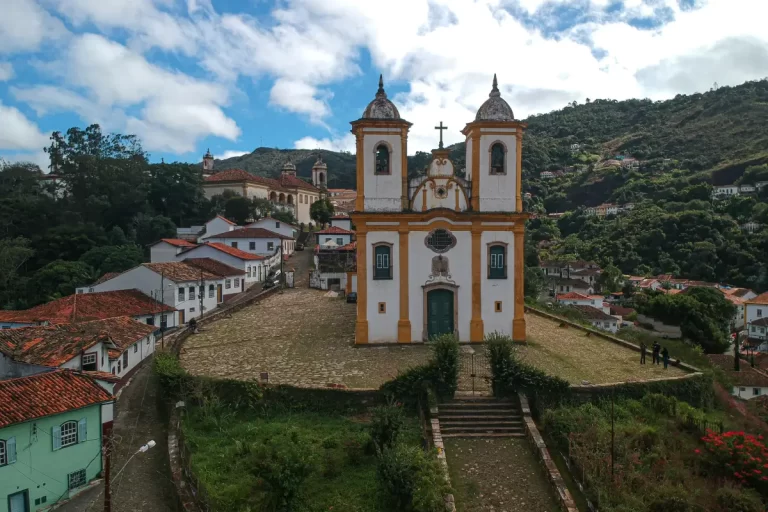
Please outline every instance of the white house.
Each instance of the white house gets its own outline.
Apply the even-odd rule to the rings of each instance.
[[[238,229],[238,226],[233,222],[219,215],[218,215],[204,224],[204,233],[199,237],[198,241],[200,242],[212,236]]]
[[[176,261],[176,257],[181,251],[197,246],[195,244],[183,239],[167,239],[161,239],[150,246],[150,261],[158,263],[163,262]]]
[[[594,288],[601,273],[601,269],[582,268],[584,269],[579,269],[570,271],[570,279],[575,279],[580,280],[587,284],[591,287]]]
[[[299,230],[299,228],[291,224],[269,217],[265,217],[245,226],[247,228],[262,228],[296,240]]]
[[[275,251],[271,256],[263,256],[244,251],[219,242],[206,242],[181,253],[178,257],[178,261],[184,261],[190,258],[207,258],[218,261],[226,265],[244,271],[246,288],[255,283],[264,281],[271,267],[279,262],[279,251]]]
[[[540,178],[543,179],[552,179],[556,176],[555,175],[553,172],[549,171],[542,171],[544,172],[540,172]]]
[[[550,290],[557,294],[565,294],[571,292],[576,292],[588,296],[594,294],[594,286],[589,284],[581,279],[555,278],[550,285]]]
[[[295,245],[295,241],[292,237],[283,235],[263,228],[243,228],[207,237],[206,241],[221,243],[246,252],[266,256],[271,255],[282,246],[283,256],[290,256],[294,251]]]
[[[155,299],[137,289],[119,289],[114,291],[91,293],[81,288],[76,293],[27,310],[15,311],[0,311],[0,328],[4,329],[33,326],[66,324],[92,321],[124,316],[129,316],[138,321],[150,325],[169,328],[177,326],[174,308]]]
[[[754,221],[750,221],[746,223],[745,223],[740,226],[742,230],[743,230],[749,233],[755,233],[755,232],[760,230],[761,226],[761,224]]]
[[[323,246],[331,242],[331,245],[338,247],[344,246],[351,243],[354,232],[337,226],[330,226],[315,233],[316,239],[316,244],[319,246]]]
[[[617,333],[618,329],[619,320],[615,317],[608,314],[601,309],[593,306],[585,305],[572,305],[571,308],[581,312],[585,319],[591,323],[595,328],[613,333]]]
[[[556,301],[561,304],[572,306],[591,306],[600,310],[604,310],[604,298],[599,295],[586,295],[574,292],[562,294],[556,295]]]
[[[178,310],[177,324],[182,325],[205,312],[214,310],[224,299],[224,278],[181,261],[182,262],[145,263],[125,272],[114,278],[94,287],[95,292],[136,288],[153,298]],[[245,287],[241,279],[236,278],[234,283],[235,290],[241,290]]]
[[[352,231],[352,225],[351,220],[348,216],[344,215],[337,215],[332,217],[330,221],[330,226],[334,227],[338,227],[348,231]]]
[[[749,338],[753,339],[762,340],[766,340],[766,332],[768,332],[768,323],[765,322],[768,317],[768,291],[753,298],[744,301],[744,310],[745,316],[744,320],[748,333]]]
[[[757,398],[768,394],[768,375],[761,370],[751,367],[748,361],[741,360],[739,372],[734,370],[734,360],[732,355],[728,354],[709,354],[708,357],[713,364],[723,370],[733,384],[732,395],[740,398],[746,400]]]
[[[739,186],[739,192],[740,194],[753,193],[756,191],[756,187],[753,185],[748,184],[744,184]]]
[[[712,198],[716,199],[720,199],[739,195],[739,186],[735,185],[724,185],[722,186],[714,186],[712,190]]]

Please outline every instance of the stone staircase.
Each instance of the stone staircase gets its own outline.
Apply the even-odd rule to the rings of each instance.
[[[509,399],[502,399],[486,396],[457,396],[451,401],[438,405],[438,415],[441,433],[443,438],[524,437],[524,426],[519,404]]]

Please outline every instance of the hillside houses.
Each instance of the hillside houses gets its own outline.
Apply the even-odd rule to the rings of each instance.
[[[585,214],[592,216],[596,216],[600,218],[604,218],[608,215],[616,215],[625,212],[630,211],[635,208],[633,203],[628,203],[623,205],[619,205],[611,203],[604,203],[594,207],[589,207],[585,208]]]
[[[741,195],[751,195],[756,193],[761,190],[764,186],[768,185],[767,181],[761,181],[754,184],[745,184],[737,185],[733,184],[727,185],[721,185],[713,186],[711,195],[712,199],[719,200]]]

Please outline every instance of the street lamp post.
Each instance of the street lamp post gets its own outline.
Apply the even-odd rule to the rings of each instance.
[[[150,440],[144,445],[143,445],[134,453],[131,456],[117,473],[112,477],[110,476],[111,460],[111,441],[107,450],[107,455],[105,463],[105,489],[104,512],[111,512],[111,480],[116,479],[135,456],[140,453],[145,453],[150,449],[156,446],[156,442],[154,440]]]

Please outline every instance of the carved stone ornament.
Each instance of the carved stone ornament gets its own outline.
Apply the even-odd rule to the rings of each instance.
[[[431,231],[425,238],[425,245],[432,251],[440,254],[446,252],[455,247],[457,241],[455,236],[449,231],[445,229],[439,228]]]
[[[450,273],[449,266],[449,259],[441,254],[432,258],[431,273],[425,283],[425,285],[437,283],[455,284]]]

